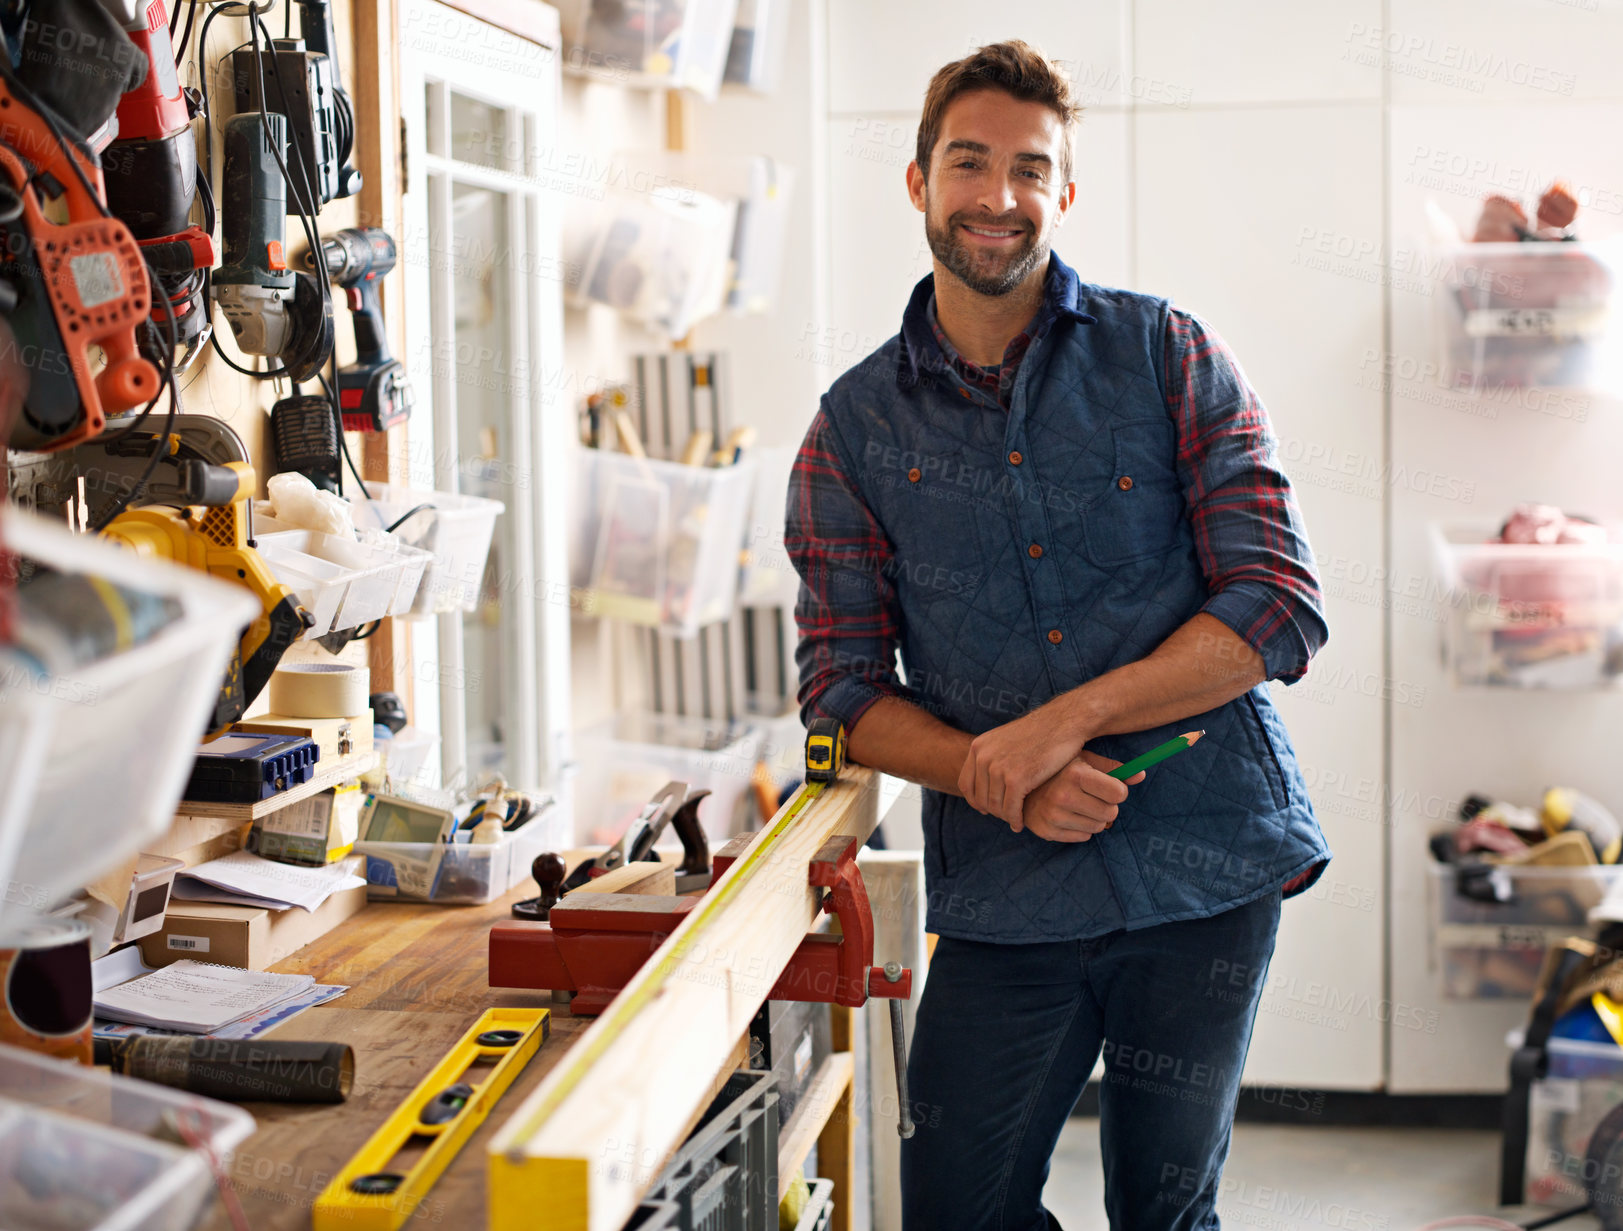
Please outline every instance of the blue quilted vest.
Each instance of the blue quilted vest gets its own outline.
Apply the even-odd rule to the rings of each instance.
[[[895,546],[894,572],[902,616],[901,657],[906,683],[916,700],[949,724],[976,734],[1000,725],[1106,671],[1145,656],[1201,609],[1208,593],[1197,559],[1174,457],[1174,431],[1160,377],[1168,304],[1164,299],[1086,284],[1054,257],[1048,295],[1056,313],[1022,361],[1006,417],[969,396],[935,344],[926,316],[934,281],[917,284],[900,333],[832,386],[824,405],[856,461],[855,485]],[[923,791],[928,929],[944,936],[1007,943],[1077,939],[1214,914],[1257,898],[1329,858],[1292,747],[1265,685],[1217,709],[1148,731],[1093,740],[1091,750],[1124,761],[1183,731],[1205,728],[1202,743],[1155,768],[1130,795],[1113,829],[1081,844],[1052,843],[977,812],[959,797]]]

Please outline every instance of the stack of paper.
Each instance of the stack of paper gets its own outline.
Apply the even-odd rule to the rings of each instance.
[[[186,869],[177,875],[170,895],[175,899],[209,901],[282,910],[296,906],[313,913],[332,893],[366,884],[364,878],[355,874],[361,857],[356,856],[319,867],[296,866],[265,859],[250,852],[242,851]]]
[[[184,959],[155,972],[97,992],[93,1003],[97,1017],[189,1033],[211,1033],[300,996],[314,984],[314,976],[250,971]]]

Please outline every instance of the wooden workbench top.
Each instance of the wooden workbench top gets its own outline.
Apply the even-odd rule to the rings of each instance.
[[[485,1156],[488,1140],[525,1095],[535,1088],[592,1019],[575,1018],[548,993],[487,987],[487,937],[491,924],[508,918],[510,902],[535,892],[527,879],[520,888],[486,906],[452,907],[410,903],[372,903],[338,928],[270,969],[314,975],[318,982],[349,985],[349,992],[328,1004],[305,1011],[265,1037],[348,1042],[356,1053],[355,1087],[346,1103],[335,1105],[247,1103],[259,1126],[227,1166],[251,1231],[309,1231],[311,1205],[332,1177],[484,1010],[495,1007],[543,1007],[552,1009],[551,1036],[434,1187],[416,1219],[461,1230],[485,1226]],[[230,1231],[231,1222],[218,1206],[205,1225],[209,1231]]]

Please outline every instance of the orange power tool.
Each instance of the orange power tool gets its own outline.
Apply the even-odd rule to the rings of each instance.
[[[152,309],[144,258],[126,224],[107,215],[101,168],[57,124],[34,110],[7,82],[0,79],[0,305],[14,330],[19,354],[30,370],[30,387],[9,442],[12,448],[52,452],[93,438],[102,432],[107,417],[143,404],[158,392],[159,372],[138,353],[135,331]],[[92,357],[96,347],[106,361],[98,372]]]

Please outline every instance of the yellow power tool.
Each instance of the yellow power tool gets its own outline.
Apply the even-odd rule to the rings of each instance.
[[[245,630],[222,685],[212,718],[211,731],[217,733],[241,716],[266,685],[285,652],[314,622],[291,589],[279,583],[254,547],[251,536],[251,498],[257,480],[252,466],[242,461],[208,466],[209,504],[172,508],[153,505],[122,512],[103,531],[104,536],[144,556],[175,561],[248,588],[262,604],[262,613]]]

